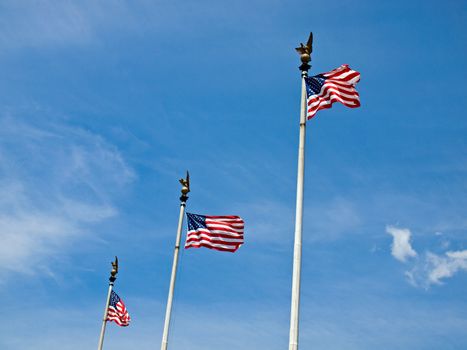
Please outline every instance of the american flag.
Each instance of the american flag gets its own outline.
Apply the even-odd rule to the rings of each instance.
[[[123,302],[117,294],[113,291],[111,292],[110,300],[107,315],[107,320],[116,322],[120,326],[128,326],[130,321],[130,317],[128,312]]]
[[[187,213],[187,217],[188,229],[185,249],[190,248],[197,248],[204,247],[221,251],[235,252],[244,242],[243,236],[244,230],[244,221],[238,216],[209,216]]]
[[[311,119],[315,115],[318,110],[330,108],[336,100],[351,108],[355,108],[360,106],[359,94],[354,87],[360,81],[360,73],[351,69],[346,64],[329,72],[320,74],[310,77],[305,78],[307,97],[307,119]]]

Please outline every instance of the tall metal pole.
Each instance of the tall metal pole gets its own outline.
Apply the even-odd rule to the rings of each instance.
[[[289,350],[298,350],[299,326],[300,287],[301,267],[302,239],[303,200],[304,184],[305,153],[306,120],[307,104],[305,78],[308,76],[308,71],[310,67],[308,63],[311,59],[310,55],[312,50],[312,35],[310,32],[310,37],[306,46],[302,44],[297,50],[301,56],[302,65],[300,66],[302,82],[300,120],[300,131],[299,140],[298,163],[297,187],[296,206],[295,234],[294,243],[293,272],[292,286],[291,312],[289,342]]]
[[[100,336],[98,347],[98,350],[102,350],[107,320],[108,309],[110,300],[111,293],[116,279],[116,276],[118,272],[118,259],[119,258],[115,257],[115,261],[110,264],[112,264],[112,268],[109,279],[109,285],[107,297],[104,312],[103,319]]]
[[[188,171],[187,174],[186,179],[181,179],[179,180],[182,185],[180,201],[180,212],[177,231],[176,238],[174,256],[170,283],[167,303],[165,319],[163,334],[162,339],[161,350],[166,350],[168,347],[168,340],[170,323],[174,291],[176,276],[177,272],[179,251],[180,247],[181,235],[183,221],[186,204],[188,198],[187,194],[190,192],[189,175]]]

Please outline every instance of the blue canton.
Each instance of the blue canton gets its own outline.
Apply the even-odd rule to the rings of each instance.
[[[206,217],[202,215],[193,214],[189,213],[186,213],[187,215],[188,231],[197,230],[200,228],[202,228],[206,229],[206,225],[205,221]]]
[[[113,291],[111,293],[110,301],[109,305],[115,308],[116,308],[117,303],[120,302],[120,299],[118,295]]]
[[[324,76],[320,75],[315,75],[317,76],[309,77],[305,78],[307,94],[307,98],[313,95],[319,94],[324,83],[326,79]]]

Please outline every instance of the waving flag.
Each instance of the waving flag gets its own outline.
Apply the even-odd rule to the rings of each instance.
[[[108,310],[107,316],[107,320],[116,322],[120,326],[128,326],[130,321],[130,317],[128,312],[123,302],[117,294],[113,291],[111,291],[111,295]]]
[[[187,217],[188,229],[185,249],[190,248],[197,248],[204,247],[221,251],[235,252],[244,242],[243,236],[244,230],[244,221],[238,216],[209,216],[187,213]]]
[[[360,79],[360,73],[349,68],[349,65],[343,65],[329,72],[305,78],[307,97],[307,119],[311,119],[315,115],[318,110],[330,108],[334,102],[338,101],[351,108],[355,108],[360,106],[359,95],[355,88]]]

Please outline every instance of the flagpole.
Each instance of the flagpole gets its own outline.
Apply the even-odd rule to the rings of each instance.
[[[301,265],[302,241],[303,198],[304,186],[305,152],[306,120],[307,104],[305,80],[308,74],[311,50],[312,36],[310,32],[310,37],[307,46],[302,45],[297,50],[301,55],[301,59],[302,65],[300,65],[302,86],[301,93],[300,126],[298,158],[297,188],[296,205],[295,233],[294,244],[293,271],[292,287],[291,308],[289,343],[289,350],[298,350],[299,326],[300,287]]]
[[[173,300],[174,290],[177,271],[178,264],[178,260],[181,238],[181,234],[184,215],[186,204],[188,198],[187,194],[190,192],[189,175],[188,171],[187,174],[186,179],[181,179],[179,180],[182,185],[180,201],[180,212],[177,231],[176,238],[174,254],[171,277],[168,296],[167,303],[165,319],[163,334],[162,339],[161,350],[166,350],[168,346],[168,339],[170,323]]]
[[[107,297],[104,312],[103,319],[100,336],[98,347],[98,350],[102,350],[104,338],[106,327],[108,310],[110,299],[111,294],[114,284],[116,280],[116,276],[118,272],[118,259],[119,258],[115,257],[115,261],[111,263],[112,265],[112,269],[110,273],[109,281],[109,285]]]

